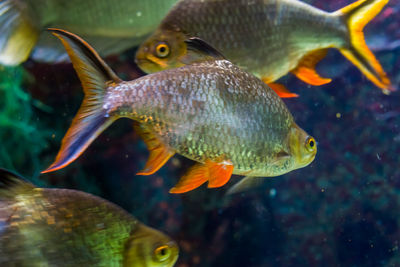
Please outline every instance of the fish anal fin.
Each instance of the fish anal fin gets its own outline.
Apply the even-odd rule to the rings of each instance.
[[[279,97],[284,98],[292,98],[299,97],[299,95],[295,93],[290,92],[283,84],[277,83],[268,83],[266,82],[269,87],[276,92]]]
[[[209,169],[209,179],[208,188],[215,188],[220,187],[226,184],[230,179],[232,175],[234,167],[233,165],[225,163],[220,163],[208,162],[207,165]]]
[[[211,161],[207,161],[204,163],[199,163],[190,168],[187,174],[183,176],[177,184],[170,191],[170,193],[184,193],[192,190],[200,186],[206,182],[209,181],[208,187],[211,188],[220,187],[227,183],[232,175],[233,169],[233,165],[226,163],[218,163]]]
[[[162,143],[156,135],[147,127],[138,123],[134,123],[134,129],[144,141],[150,153],[149,157],[143,170],[137,173],[137,175],[149,175],[153,174],[161,168],[161,167],[176,153]]]
[[[321,49],[312,51],[304,56],[300,61],[297,67],[291,71],[295,76],[306,83],[316,86],[322,85],[331,82],[331,79],[322,77],[316,72],[315,68],[317,63],[325,57],[327,53],[327,49]]]

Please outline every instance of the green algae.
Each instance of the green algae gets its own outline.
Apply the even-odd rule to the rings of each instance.
[[[25,89],[32,79],[26,71],[21,67],[4,67],[0,66],[0,138],[1,142],[0,149],[0,167],[16,170],[22,174],[33,176],[36,180],[40,169],[40,154],[46,146],[51,134],[47,131],[43,131],[39,118],[36,114],[37,110],[48,111],[46,107],[38,101],[32,98],[29,92]]]

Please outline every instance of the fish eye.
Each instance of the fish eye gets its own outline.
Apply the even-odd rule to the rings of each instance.
[[[166,261],[171,255],[171,249],[168,245],[164,245],[156,248],[154,252],[155,258],[160,262]]]
[[[316,142],[314,138],[312,137],[308,137],[306,141],[306,146],[307,150],[311,152],[315,150],[316,146]]]
[[[163,58],[167,57],[170,53],[170,49],[168,45],[169,44],[167,44],[163,42],[159,43],[156,47],[156,53],[157,57],[162,58]]]

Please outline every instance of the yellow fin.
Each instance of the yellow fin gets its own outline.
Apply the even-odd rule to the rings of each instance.
[[[266,81],[266,83],[270,88],[276,92],[279,97],[284,98],[290,98],[299,97],[299,95],[295,93],[290,92],[283,84],[277,83],[267,83]]]
[[[332,79],[320,77],[320,75],[316,72],[315,67],[317,63],[325,57],[327,53],[327,49],[316,50],[312,51],[303,57],[296,68],[291,71],[298,78],[306,83],[317,86],[329,83]]]
[[[39,37],[39,30],[35,27],[33,23],[27,16],[27,14],[23,13],[20,9],[16,7],[16,1],[9,0],[0,1],[0,64],[9,65],[17,65],[25,61],[29,56]]]
[[[208,187],[211,188],[220,187],[226,184],[229,180],[232,174],[233,170],[233,165],[226,163],[218,163],[211,161],[207,161],[203,164],[199,163],[190,168],[187,174],[185,174],[175,186],[170,191],[170,193],[184,193],[192,190],[200,186],[207,181],[209,181]]]
[[[366,24],[374,18],[383,8],[388,2],[388,0],[360,0],[343,8],[335,12],[336,15],[344,17],[349,30],[350,46],[339,48],[342,54],[356,66],[360,69],[361,72],[377,86],[382,89],[384,93],[388,93],[394,90],[389,79],[383,69],[379,62],[370,50],[365,42],[363,30]]]
[[[175,153],[160,141],[156,135],[149,129],[145,126],[138,123],[134,123],[134,129],[144,141],[150,153],[149,158],[143,170],[137,173],[137,175],[149,175],[153,174],[161,168]]]

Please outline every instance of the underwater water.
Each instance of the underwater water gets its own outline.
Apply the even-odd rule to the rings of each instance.
[[[45,174],[39,174],[53,162],[65,134],[82,101],[83,95],[81,84],[71,64],[40,63],[30,59],[18,66],[0,66],[0,167],[16,171],[37,186],[76,189],[99,196],[120,206],[145,224],[166,233],[176,241],[180,248],[177,267],[206,266],[230,267],[237,266],[255,267],[282,266],[400,266],[400,173],[399,169],[400,139],[400,0],[391,0],[379,15],[368,24],[364,31],[367,44],[380,62],[396,90],[387,95],[374,85],[349,61],[344,58],[338,50],[331,49],[316,67],[321,76],[332,78],[330,83],[320,86],[310,86],[289,73],[278,81],[300,96],[283,100],[298,124],[318,141],[318,152],[313,162],[308,166],[277,177],[265,178],[261,186],[245,192],[227,196],[226,189],[240,180],[235,174],[227,185],[221,188],[209,189],[204,186],[184,194],[169,194],[170,189],[194,162],[176,154],[155,174],[148,176],[135,176],[144,166],[149,154],[143,141],[133,129],[133,120],[120,119],[102,133],[77,160],[61,170]],[[129,50],[104,58],[108,65],[124,80],[131,80],[135,74],[134,58],[137,46]],[[348,5],[350,1],[339,0],[305,1],[325,11],[333,11]]]

